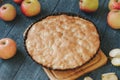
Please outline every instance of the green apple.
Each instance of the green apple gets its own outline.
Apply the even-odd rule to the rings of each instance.
[[[99,1],[97,0],[80,0],[79,5],[81,10],[85,12],[94,12],[98,9],[99,3]]]

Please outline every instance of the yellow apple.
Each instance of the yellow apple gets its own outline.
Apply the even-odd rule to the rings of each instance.
[[[120,10],[112,10],[108,13],[107,20],[107,21],[110,27],[112,27],[114,29],[120,29]]]
[[[0,18],[5,21],[11,21],[15,19],[16,15],[16,10],[14,6],[8,3],[5,4],[0,7]]]
[[[85,12],[94,12],[98,9],[99,3],[99,1],[97,0],[80,0],[79,5],[81,10]]]

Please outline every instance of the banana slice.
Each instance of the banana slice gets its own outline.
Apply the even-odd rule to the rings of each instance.
[[[112,57],[120,57],[120,49],[116,48],[117,49],[113,49],[109,52],[109,56]]]
[[[94,80],[90,77],[88,76],[83,79],[85,80]]]
[[[114,73],[104,73],[106,74],[102,74],[102,80],[118,80],[118,78],[116,74]]]
[[[120,58],[112,58],[111,62],[112,64],[112,65],[116,66],[120,66]]]

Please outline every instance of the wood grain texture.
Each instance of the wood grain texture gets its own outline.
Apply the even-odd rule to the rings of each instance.
[[[100,50],[99,50],[96,56],[88,63],[83,66],[80,67],[76,69],[64,71],[57,71],[51,70],[44,68],[43,67],[44,70],[50,78],[52,80],[74,80],[79,77],[96,69],[97,68],[98,68],[104,65],[105,63],[106,65],[107,59],[107,58],[104,53]]]
[[[9,60],[0,60],[0,80],[33,80],[44,79],[48,79],[44,72],[42,70],[40,66],[35,63],[35,62],[30,59],[26,53],[25,49],[24,51],[23,37],[23,33],[28,26],[32,23],[39,19],[41,17],[51,13],[54,9],[55,8],[57,3],[58,3],[58,0],[54,0],[54,2],[51,1],[53,0],[40,0],[42,8],[41,14],[35,17],[30,18],[26,17],[21,13],[19,5],[17,5],[11,0],[6,0],[3,4],[8,2],[14,5],[15,7],[16,5],[17,13],[18,13],[16,19],[14,21],[10,22],[4,22],[1,20],[0,19],[0,24],[2,24],[0,28],[1,32],[0,30],[0,36],[1,38],[5,37],[9,37],[13,39],[17,42],[18,52],[17,50],[17,55],[13,58]]]
[[[39,0],[41,3],[42,9],[41,13],[37,16],[29,18],[24,16],[21,12],[20,10],[20,6],[14,3],[13,0],[4,0],[4,1],[1,5],[5,3],[9,3],[13,4],[16,8],[17,12],[17,15],[15,20],[10,22],[5,22],[1,20],[0,21],[0,39],[5,37],[9,37],[13,39],[17,42],[17,46],[18,48],[16,56],[11,59],[7,60],[4,60],[0,59],[0,80],[48,80],[48,78],[41,67],[41,66],[34,62],[27,54],[24,48],[23,39],[23,33],[25,30],[29,25],[37,20],[42,17],[49,14],[59,12],[64,12],[75,13],[87,18],[88,19],[92,21],[96,26],[100,35],[101,43],[101,48],[106,55],[108,56],[109,51],[114,48],[120,48],[120,30],[115,30],[110,28],[107,23],[106,20],[107,15],[109,11],[108,8],[108,1],[110,0],[99,0],[99,9],[94,13],[90,13],[90,14],[82,12],[79,8],[79,0]],[[120,67],[115,67],[111,65],[110,60],[109,60],[107,64],[104,66],[83,76],[78,79],[79,80],[84,80],[82,79],[86,76],[90,76],[95,80],[101,80],[101,74],[108,72],[116,72],[120,79]]]

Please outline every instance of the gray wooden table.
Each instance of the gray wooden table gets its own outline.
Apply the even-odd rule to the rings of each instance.
[[[94,13],[89,14],[84,12],[80,11],[78,2],[80,1],[78,0],[39,0],[41,3],[42,9],[41,13],[37,16],[29,18],[24,16],[21,12],[20,10],[20,6],[14,3],[13,0],[4,0],[4,1],[1,5],[5,3],[10,3],[14,5],[16,7],[17,11],[17,16],[15,20],[11,22],[5,22],[1,20],[0,21],[0,39],[6,37],[8,37],[14,39],[17,43],[17,54],[13,58],[8,60],[4,60],[0,59],[0,80],[49,80],[49,79],[41,67],[41,66],[36,63],[29,57],[24,48],[23,39],[23,33],[28,26],[43,16],[54,13],[59,12],[68,12],[78,14],[89,19],[94,22],[95,26],[96,24],[100,35],[101,43],[101,48],[105,53],[108,56],[109,51],[114,48],[120,48],[120,30],[115,30],[110,28],[107,23],[106,21],[106,17],[109,11],[107,6],[109,0],[99,0],[100,6],[99,4],[99,9]],[[95,80],[101,80],[101,74],[108,72],[115,72],[119,77],[120,79],[120,67],[113,67],[109,60],[106,65],[85,75],[86,76],[90,76]],[[83,76],[78,79],[79,80],[83,80],[84,76]]]

